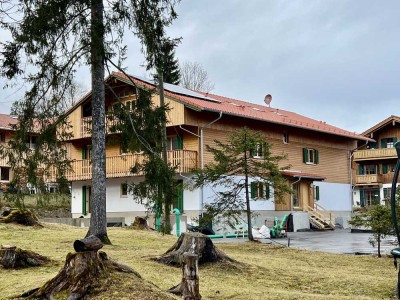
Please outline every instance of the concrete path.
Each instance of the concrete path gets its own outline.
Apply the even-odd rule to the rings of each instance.
[[[377,254],[377,247],[372,247],[369,241],[371,234],[369,233],[351,233],[349,229],[337,229],[333,231],[317,231],[288,233],[288,238],[272,239],[273,240],[265,239],[260,241],[264,243],[278,243],[287,246],[288,242],[290,238],[290,247],[315,251],[352,254],[358,253],[363,254]],[[386,254],[390,253],[390,250],[396,247],[394,237],[390,237],[383,240],[381,244],[381,253]],[[247,238],[231,238],[227,239],[216,239],[212,241],[216,243],[231,242],[243,242],[247,241]]]

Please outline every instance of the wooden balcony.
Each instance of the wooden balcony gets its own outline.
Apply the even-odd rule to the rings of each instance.
[[[143,173],[136,173],[134,174],[130,172],[131,168],[137,163],[142,163],[145,157],[141,154],[126,154],[122,155],[106,157],[106,178],[112,178],[138,176],[143,175]],[[168,161],[175,167],[177,167],[177,173],[188,173],[192,170],[197,167],[197,151],[179,150],[167,151]],[[75,160],[71,162],[71,169],[67,172],[66,177],[68,181],[90,180],[92,176],[92,166],[90,160]],[[55,172],[51,172],[52,175],[50,176],[49,181],[55,181]]]
[[[393,158],[393,159],[397,158],[397,156],[395,148],[384,148],[380,149],[376,149],[360,150],[354,152],[354,160],[357,161],[367,160],[380,159],[388,159]]]
[[[356,178],[356,184],[364,185],[371,184],[377,184],[382,183],[382,175],[376,174],[373,174],[369,175],[357,175]]]
[[[84,117],[82,118],[81,119],[80,130],[79,134],[80,132],[79,138],[91,137],[92,129],[92,117]],[[111,130],[110,130],[112,126],[117,124],[117,121],[111,117],[106,117],[105,123],[106,125],[106,134],[112,133],[111,132]]]

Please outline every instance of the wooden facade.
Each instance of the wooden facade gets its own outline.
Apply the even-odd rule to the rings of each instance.
[[[223,143],[227,141],[228,135],[245,126],[251,129],[260,131],[264,134],[266,141],[272,145],[272,153],[276,155],[286,154],[287,159],[282,162],[282,167],[287,166],[292,170],[315,174],[331,183],[349,184],[351,178],[349,152],[357,146],[357,139],[350,136],[342,136],[296,126],[284,125],[255,119],[236,116],[216,110],[212,111],[203,110],[184,102],[178,95],[174,98],[170,94],[165,97],[169,107],[167,127],[167,135],[171,140],[178,135],[182,142],[181,149],[168,149],[168,160],[181,173],[189,173],[195,168],[200,167],[202,161],[205,165],[213,162],[213,155],[206,150],[206,145],[215,146],[215,139]],[[72,138],[68,142],[69,155],[72,161],[72,170],[66,174],[69,181],[87,180],[91,178],[91,172],[90,157],[83,158],[83,153],[87,154],[91,141],[91,117],[89,113],[90,99],[90,94],[68,112],[68,120],[71,127]],[[107,139],[106,156],[107,163],[106,174],[107,178],[138,176],[143,174],[130,174],[130,168],[137,162],[142,162],[144,158],[141,154],[126,154],[122,153],[117,133],[108,133]],[[282,203],[275,203],[276,210],[307,210],[315,205],[313,191],[313,180],[302,178],[299,183],[299,205],[291,208],[292,196],[288,194]],[[116,94],[125,93],[123,99],[125,103],[136,100],[137,94],[133,87],[126,83],[112,79]],[[304,149],[313,149],[319,152],[319,163],[305,163],[304,158]],[[114,94],[106,93],[106,109],[111,110],[116,98]],[[159,96],[153,94],[153,105],[159,105]],[[288,176],[288,184],[293,183],[298,179]],[[113,120],[106,119],[107,128],[113,125]]]

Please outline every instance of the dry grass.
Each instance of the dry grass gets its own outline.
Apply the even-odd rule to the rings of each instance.
[[[393,299],[397,275],[391,259],[362,256],[339,255],[319,253],[254,243],[244,243],[240,244],[217,244],[229,256],[244,264],[236,265],[223,264],[200,266],[200,291],[204,299],[349,299]],[[56,261],[51,266],[21,270],[8,270],[0,269],[0,300],[41,285],[49,279],[55,276],[63,264],[67,253],[72,250],[73,241],[84,236],[87,229],[53,224],[47,224],[41,229],[29,228],[21,226],[0,224],[0,244],[15,244],[21,248],[31,250],[50,257]],[[148,259],[149,257],[164,253],[177,239],[170,236],[161,236],[157,233],[118,228],[109,228],[109,236],[114,245],[103,248],[110,257],[135,269],[148,281],[165,290],[180,282],[181,269],[162,265]],[[107,295],[95,299],[151,299],[148,297],[118,294],[110,283]],[[131,281],[125,284],[131,286]]]

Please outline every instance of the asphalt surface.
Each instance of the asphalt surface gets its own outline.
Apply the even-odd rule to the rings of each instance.
[[[261,239],[261,243],[276,243],[292,247],[314,251],[328,252],[333,253],[356,254],[377,254],[377,244],[374,248],[370,243],[369,240],[372,235],[371,233],[351,233],[349,229],[337,229],[333,231],[317,231],[288,233],[288,238],[268,239]],[[391,236],[385,239],[381,243],[381,254],[389,254],[391,249],[398,247],[395,243],[395,238]],[[247,238],[225,238],[221,239],[214,239],[213,243],[222,243],[226,242],[233,243],[237,242],[238,243],[247,241]]]

